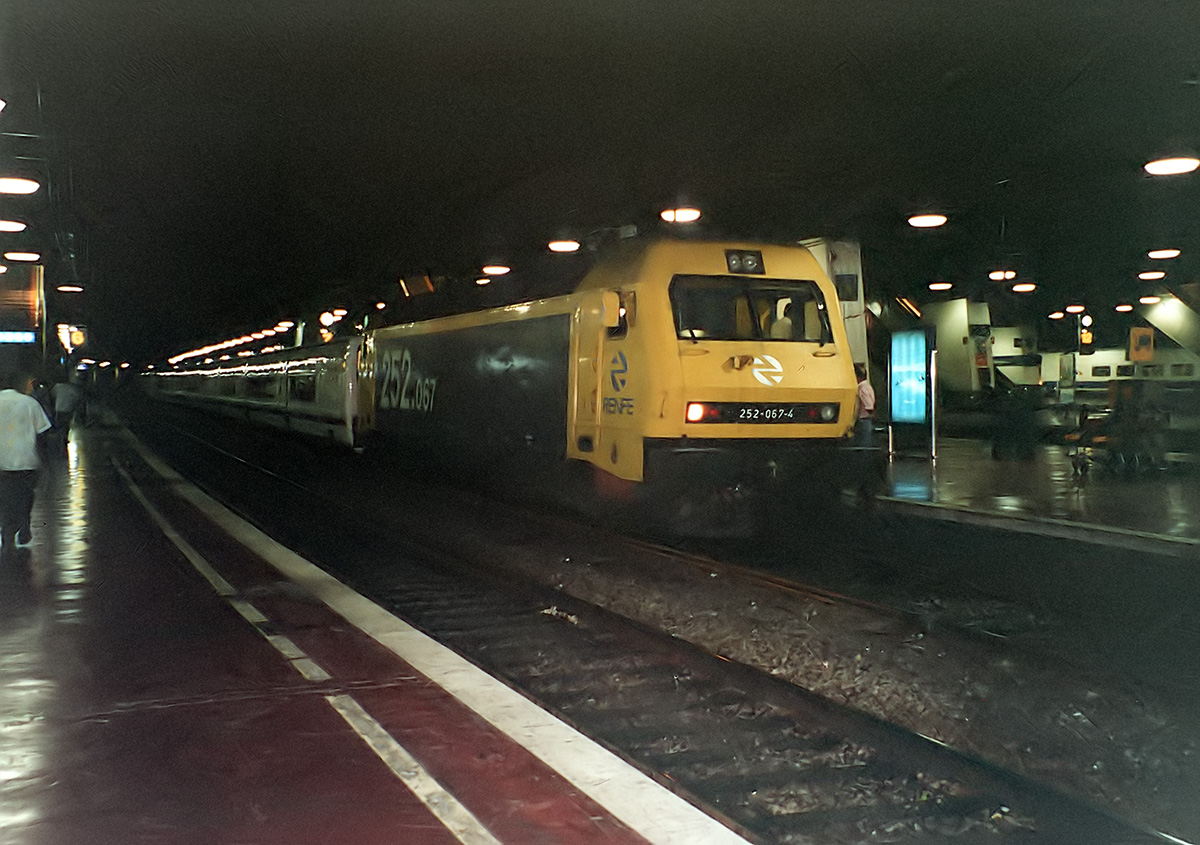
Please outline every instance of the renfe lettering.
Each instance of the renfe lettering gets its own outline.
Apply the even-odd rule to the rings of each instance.
[[[605,397],[602,402],[602,409],[605,414],[618,415],[628,415],[632,416],[634,413],[634,399],[625,397]]]

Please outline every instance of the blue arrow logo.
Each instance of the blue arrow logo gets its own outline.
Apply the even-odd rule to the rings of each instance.
[[[626,380],[623,376],[628,372],[628,364],[623,352],[618,352],[611,362],[613,368],[610,372],[610,378],[614,391],[621,391],[626,384]]]

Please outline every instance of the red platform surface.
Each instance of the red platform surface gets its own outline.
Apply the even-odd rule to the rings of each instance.
[[[548,766],[386,649],[301,592],[161,486],[144,495],[232,587],[233,596],[221,596],[152,520],[113,462],[115,430],[79,431],[66,457],[46,467],[35,509],[33,543],[0,559],[0,841],[12,845],[64,843],[424,843],[466,841],[541,842],[639,842],[645,840]],[[434,806],[449,792],[479,824],[481,833],[453,833],[363,739],[333,705],[340,701],[362,709],[406,748],[434,780]],[[280,634],[322,668],[309,678],[263,634]],[[238,602],[270,620],[257,626],[235,607]]]

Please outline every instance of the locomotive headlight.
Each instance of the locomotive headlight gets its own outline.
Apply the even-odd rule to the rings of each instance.
[[[823,421],[829,422],[834,420],[838,413],[838,406],[835,404],[826,404],[821,406],[820,411],[820,416]]]
[[[705,406],[701,403],[692,403],[688,403],[686,411],[686,418],[688,422],[699,422],[705,417]]]
[[[728,270],[732,273],[747,274],[765,274],[761,251],[755,250],[725,250]]]

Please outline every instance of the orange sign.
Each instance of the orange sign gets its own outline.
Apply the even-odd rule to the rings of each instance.
[[[1135,362],[1149,362],[1153,360],[1154,354],[1154,329],[1149,327],[1134,327],[1130,329],[1129,360]]]

